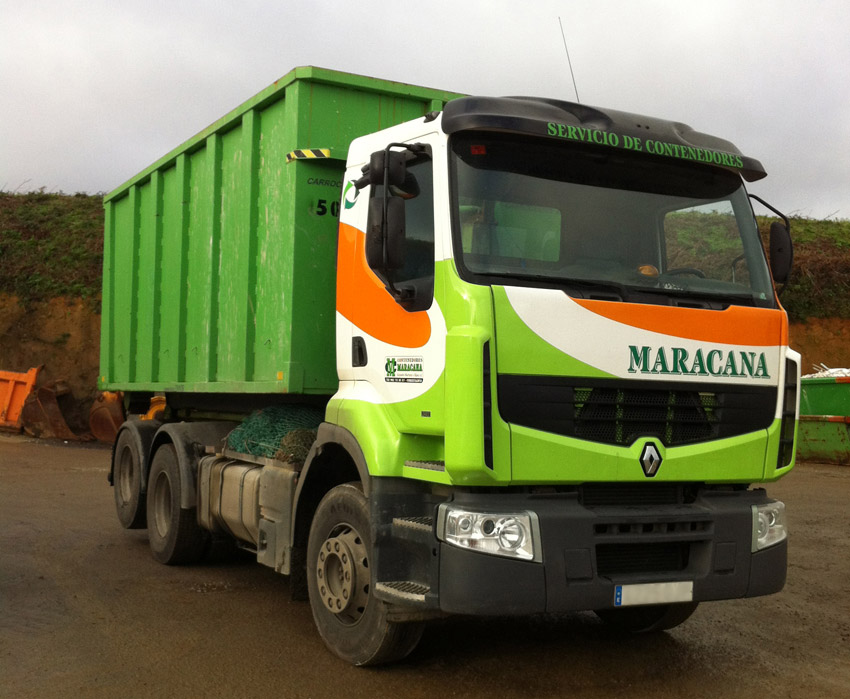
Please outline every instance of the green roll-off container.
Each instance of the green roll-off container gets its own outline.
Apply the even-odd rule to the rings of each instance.
[[[104,389],[138,391],[331,394],[336,390],[335,345],[335,269],[338,205],[348,147],[353,138],[441,109],[456,94],[305,66],[294,70],[106,196],[100,386]]]
[[[799,434],[797,450],[798,458],[807,460],[850,465],[850,376],[834,376],[806,377],[801,378],[801,388]]]

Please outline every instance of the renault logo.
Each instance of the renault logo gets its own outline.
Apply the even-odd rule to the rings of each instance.
[[[662,462],[662,458],[655,444],[650,441],[644,445],[640,458],[641,467],[647,477],[651,477],[655,476]]]

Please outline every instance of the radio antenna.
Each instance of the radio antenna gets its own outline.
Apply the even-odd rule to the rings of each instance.
[[[571,62],[569,53],[562,22],[560,15],[558,18],[565,50],[576,97],[576,101],[580,104],[579,94],[578,96],[577,86]]]

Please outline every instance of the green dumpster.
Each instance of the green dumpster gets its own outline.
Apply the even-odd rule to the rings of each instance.
[[[824,376],[820,375],[801,378],[801,395],[798,449],[797,455],[799,459],[850,465],[850,371],[846,370],[833,371]]]

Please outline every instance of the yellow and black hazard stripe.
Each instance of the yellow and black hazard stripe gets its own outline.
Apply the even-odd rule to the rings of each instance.
[[[287,163],[291,162],[295,160],[306,159],[329,158],[331,157],[330,153],[330,149],[298,149],[288,153],[286,156]]]

